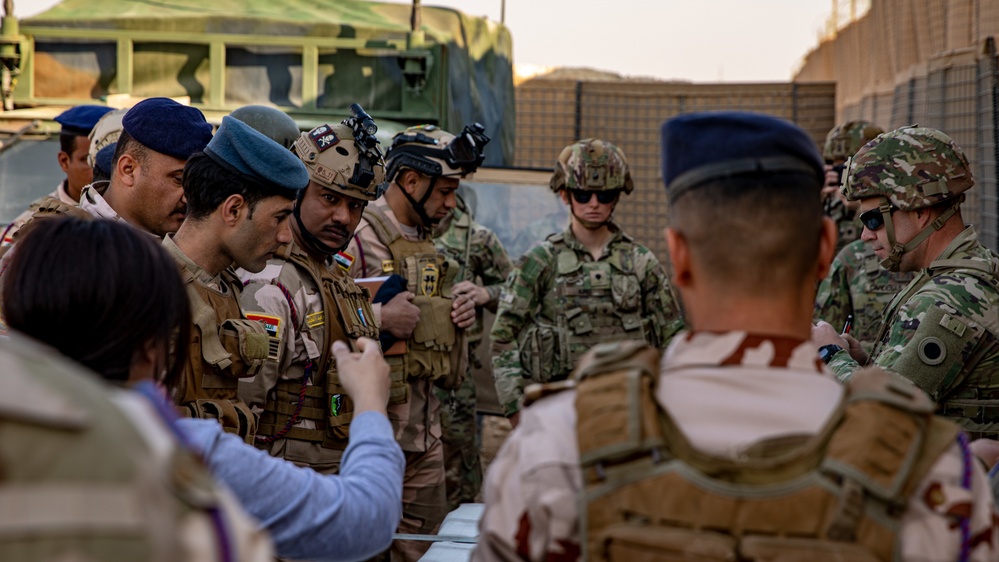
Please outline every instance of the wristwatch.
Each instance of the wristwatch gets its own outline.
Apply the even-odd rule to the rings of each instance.
[[[835,354],[843,349],[842,347],[835,344],[829,344],[823,346],[819,348],[818,352],[818,356],[824,363],[828,364],[831,359]]]

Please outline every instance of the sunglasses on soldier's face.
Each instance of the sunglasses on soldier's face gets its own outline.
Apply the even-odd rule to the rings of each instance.
[[[602,204],[609,204],[614,202],[618,197],[620,190],[600,191],[592,191],[573,189],[570,192],[574,200],[580,204],[585,204],[589,203],[593,195],[596,195],[598,202]]]
[[[879,206],[859,215],[859,218],[862,224],[869,230],[873,232],[878,230],[884,225],[885,221],[884,217]],[[890,213],[893,213],[899,209],[895,206],[891,206]]]

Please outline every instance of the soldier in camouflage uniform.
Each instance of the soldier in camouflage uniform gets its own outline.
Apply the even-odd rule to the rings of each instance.
[[[836,222],[838,229],[837,251],[841,250],[860,237],[861,228],[856,219],[857,206],[855,202],[849,202],[837,195],[842,181],[843,164],[865,144],[885,131],[879,127],[865,120],[849,121],[835,127],[827,134],[823,151],[826,175],[823,193],[825,214]]]
[[[374,308],[383,337],[388,334],[406,343],[404,352],[395,354],[390,347],[385,353],[391,369],[392,385],[388,415],[406,457],[403,497],[403,518],[398,531],[403,534],[434,534],[446,515],[446,498],[440,418],[441,406],[433,388],[457,389],[466,373],[467,349],[464,330],[475,321],[475,304],[470,295],[454,293],[455,279],[461,268],[437,250],[432,238],[433,230],[456,204],[455,193],[462,178],[478,169],[484,158],[482,150],[489,140],[480,124],[472,124],[456,136],[431,125],[411,127],[396,135],[386,157],[387,191],[367,207],[347,252],[355,257],[349,272],[355,278],[398,275],[406,282],[406,289]],[[396,540],[391,550],[392,559],[416,561],[430,548],[428,542]]]
[[[481,369],[476,353],[483,336],[483,307],[496,313],[501,287],[511,269],[509,257],[495,233],[474,221],[466,204],[459,195],[457,205],[441,223],[434,240],[439,250],[460,266],[453,292],[471,296],[476,305],[476,323],[465,330],[468,340],[468,369],[465,380],[459,388],[452,391],[436,388],[434,392],[442,403],[441,420],[444,449],[448,506],[449,511],[456,509],[461,503],[474,503],[482,483],[482,469],[480,459],[481,438],[477,423],[476,388],[472,374],[475,369]]]
[[[889,303],[873,352],[868,356],[852,338],[842,338],[835,327],[821,321],[813,331],[822,356],[842,380],[848,380],[856,369],[870,363],[898,373],[922,388],[938,403],[940,413],[958,423],[973,436],[999,436],[999,410],[992,403],[999,395],[999,259],[979,242],[974,227],[964,225],[959,206],[974,182],[967,157],[951,138],[937,130],[912,126],[886,133],[861,149],[851,160],[842,193],[850,200],[859,200],[865,239],[888,270],[919,272],[915,279]]]
[[[625,154],[613,144],[599,139],[584,139],[565,147],[558,158],[550,186],[571,209],[570,227],[528,250],[518,261],[503,290],[496,319],[491,333],[494,376],[499,402],[515,426],[525,383],[562,381],[569,375],[579,357],[595,343],[620,340],[640,340],[662,349],[683,325],[667,276],[653,253],[622,231],[611,219],[621,193],[629,194],[634,188]]]
[[[375,199],[385,174],[382,156],[372,137],[356,135],[349,120],[341,124],[321,126],[300,135],[293,148],[309,171],[309,184],[296,201],[292,227],[293,241],[280,249],[261,272],[242,274],[246,286],[240,299],[248,318],[265,323],[270,333],[273,351],[257,375],[240,383],[239,396],[261,415],[256,444],[271,454],[327,474],[337,474],[344,449],[348,446],[348,429],[353,417],[353,406],[340,385],[331,347],[336,339],[353,343],[360,337],[379,338],[375,318],[366,294],[347,273],[351,258],[341,250],[347,246],[368,202]],[[355,169],[368,170],[372,173],[354,174]]]
[[[814,317],[815,321],[823,320],[834,326],[845,327],[848,317],[852,315],[852,328],[848,333],[860,342],[866,352],[870,353],[874,347],[875,339],[882,323],[882,313],[893,297],[903,289],[915,276],[915,272],[893,272],[882,268],[872,246],[861,240],[855,240],[842,249],[833,260],[829,275],[820,283],[816,298]]]

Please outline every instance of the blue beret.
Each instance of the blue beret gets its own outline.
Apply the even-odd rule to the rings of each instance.
[[[180,104],[168,98],[149,98],[138,103],[127,112],[122,120],[123,130],[140,144],[156,152],[182,160],[186,160],[195,153],[203,150],[212,137],[212,127],[198,109]]]
[[[753,173],[786,173],[795,172],[814,175],[816,190],[820,187],[824,175],[822,159],[815,142],[802,129],[787,121],[767,115],[742,112],[707,112],[687,114],[666,121],[662,126],[662,156],[663,176],[669,198],[673,201],[681,194],[711,180]]]
[[[114,154],[117,144],[116,142],[110,144],[99,150],[95,156],[94,162],[94,167],[102,171],[105,175],[110,177]]]
[[[300,159],[288,149],[241,121],[230,116],[225,116],[219,129],[204,151],[216,163],[265,189],[279,188],[297,190],[305,188],[309,182],[308,171]]]
[[[102,116],[114,109],[106,106],[90,105],[79,105],[71,108],[61,113],[53,119],[61,125],[61,132],[77,136],[87,136]]]

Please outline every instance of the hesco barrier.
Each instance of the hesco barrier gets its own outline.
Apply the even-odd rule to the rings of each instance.
[[[579,138],[596,137],[608,140],[622,148],[629,159],[637,190],[620,202],[614,217],[630,235],[654,251],[665,264],[667,254],[662,230],[667,226],[666,214],[667,202],[661,175],[659,129],[664,120],[684,113],[714,110],[739,110],[766,113],[792,121],[805,129],[819,144],[835,123],[835,83],[699,84],[622,81],[587,82],[568,80],[535,79],[522,83],[516,90],[516,129],[515,164],[520,167],[551,168],[562,148]]]
[[[976,226],[984,243],[994,250],[999,249],[999,204],[996,161],[999,156],[999,74],[994,36],[999,35],[999,3],[995,0],[872,0],[870,10],[809,53],[795,78],[796,82],[837,81],[837,123],[864,118],[890,130],[912,123],[940,129],[952,137],[967,152],[976,180],[976,187],[970,190],[962,211],[965,221]]]

